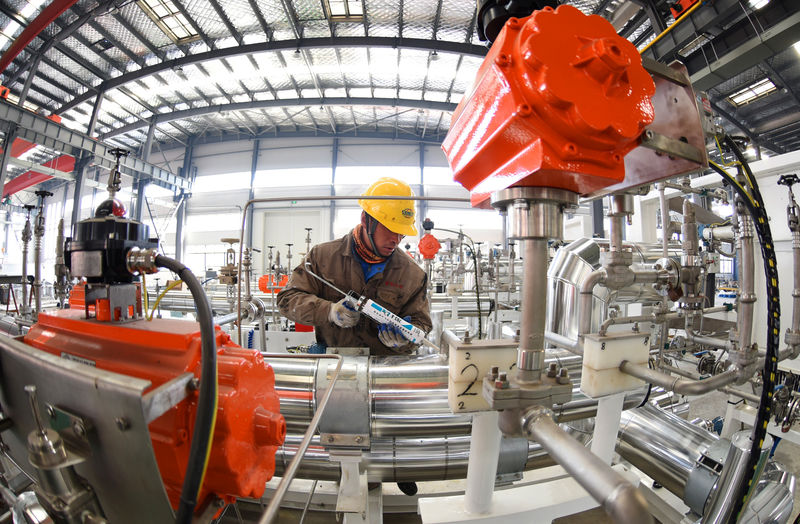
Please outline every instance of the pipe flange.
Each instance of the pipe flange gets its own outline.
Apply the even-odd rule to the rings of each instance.
[[[561,189],[542,187],[513,187],[492,194],[491,205],[502,212],[506,213],[509,226],[509,238],[518,239],[561,239],[563,235],[563,213],[565,209],[577,208],[578,194]]]
[[[263,301],[259,298],[251,297],[246,305],[247,311],[247,321],[252,322],[257,321],[265,317],[266,307]]]
[[[668,297],[671,301],[675,301],[681,296],[676,292],[680,289],[681,281],[681,268],[677,262],[671,258],[661,258],[656,261],[654,267],[659,273],[659,281],[653,284],[653,288],[662,296]]]

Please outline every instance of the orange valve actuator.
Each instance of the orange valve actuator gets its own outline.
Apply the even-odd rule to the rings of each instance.
[[[638,145],[641,134],[655,117],[651,98],[655,92],[654,82],[642,65],[640,56],[633,44],[617,34],[612,25],[599,15],[587,16],[573,6],[563,5],[556,9],[546,8],[523,19],[510,18],[504,26],[479,69],[472,91],[464,97],[454,113],[450,130],[442,146],[447,156],[456,180],[471,192],[473,206],[483,203],[491,193],[513,186],[559,187],[582,195],[624,180],[624,156]]]
[[[283,275],[276,281],[274,275],[270,274],[264,274],[259,278],[258,283],[259,290],[265,293],[276,293],[281,291],[287,284],[289,279],[289,275]]]
[[[266,483],[274,474],[276,448],[283,444],[286,428],[275,389],[274,372],[257,351],[241,348],[217,327],[215,332],[218,351],[218,408],[213,443],[205,478],[198,500],[199,509],[212,493],[230,503],[238,497],[258,498],[264,493]],[[199,326],[196,322],[174,319],[139,320],[120,324],[113,324],[84,318],[85,314],[82,309],[69,309],[41,314],[25,337],[25,342],[39,349],[64,357],[92,364],[99,368],[151,381],[155,388],[187,371],[199,376],[201,353]],[[197,391],[148,425],[154,452],[166,490],[173,507],[177,508],[186,468],[197,406]]]
[[[425,260],[431,260],[441,248],[440,242],[431,234],[427,232],[421,239],[418,245],[418,249]]]

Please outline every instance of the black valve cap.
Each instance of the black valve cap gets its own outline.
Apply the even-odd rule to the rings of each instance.
[[[422,226],[425,231],[429,231],[433,229],[434,228],[434,224],[432,220],[426,217],[423,221]]]

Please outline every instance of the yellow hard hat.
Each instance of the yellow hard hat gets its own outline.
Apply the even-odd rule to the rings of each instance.
[[[365,198],[358,201],[361,208],[367,213],[392,232],[408,236],[417,235],[417,230],[415,226],[415,211],[414,200],[372,200]],[[378,196],[414,196],[414,192],[408,184],[394,178],[382,177],[375,182],[363,193],[363,197]]]

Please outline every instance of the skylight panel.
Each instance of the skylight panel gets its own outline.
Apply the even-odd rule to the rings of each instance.
[[[763,79],[735,92],[728,97],[729,101],[738,107],[749,103],[768,95],[777,89],[773,82],[767,78]]]
[[[364,11],[363,0],[322,0],[329,19],[334,22],[358,22],[363,21],[364,15]]]
[[[181,44],[193,41],[199,39],[200,35],[195,31],[187,19],[180,11],[172,0],[139,0],[137,3],[165,34],[177,44]]]

